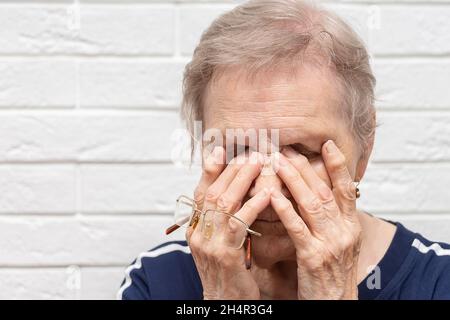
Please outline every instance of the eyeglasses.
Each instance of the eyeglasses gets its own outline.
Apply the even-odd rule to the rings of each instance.
[[[192,227],[194,230],[200,222],[201,231],[204,237],[209,239],[218,231],[226,231],[229,225],[233,225],[233,235],[231,240],[225,244],[236,249],[240,249],[245,245],[246,254],[245,255],[245,264],[247,269],[251,269],[251,263],[252,259],[251,254],[251,247],[252,243],[251,238],[252,235],[260,237],[262,234],[251,229],[247,223],[231,214],[220,210],[210,209],[203,211],[199,210],[195,200],[183,195],[176,200],[175,218],[175,222],[173,225],[166,229],[166,235],[168,235],[180,228],[187,228]]]

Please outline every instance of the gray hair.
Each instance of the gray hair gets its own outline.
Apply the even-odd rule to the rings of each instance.
[[[182,116],[192,137],[194,133],[194,122],[203,120],[203,99],[209,84],[220,71],[233,66],[240,66],[247,72],[254,75],[258,71],[274,69],[282,64],[304,62],[306,58],[310,62],[327,63],[337,77],[341,99],[339,114],[344,115],[355,141],[363,156],[367,156],[366,152],[376,128],[376,113],[374,105],[374,89],[376,81],[369,63],[369,56],[363,42],[347,23],[332,13],[311,3],[299,0],[252,0],[238,6],[217,18],[203,34],[190,62],[185,69],[183,84]],[[192,153],[196,144],[192,139]]]

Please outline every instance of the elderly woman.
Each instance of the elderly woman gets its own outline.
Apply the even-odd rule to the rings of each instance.
[[[192,197],[179,197],[176,224],[168,229],[169,233],[183,226],[187,242],[167,242],[141,255],[129,269],[117,296],[125,299],[450,299],[450,250],[447,244],[434,243],[396,223],[379,219],[357,208],[356,201],[359,196],[357,185],[363,178],[373,146],[376,123],[374,100],[375,81],[364,44],[345,22],[326,10],[295,0],[248,1],[216,19],[203,35],[184,74],[183,114],[189,129],[193,131],[195,121],[201,121],[204,133],[213,131],[220,134],[203,136],[202,145],[203,152],[202,175]],[[255,137],[245,134],[242,140],[229,132],[266,132]]]

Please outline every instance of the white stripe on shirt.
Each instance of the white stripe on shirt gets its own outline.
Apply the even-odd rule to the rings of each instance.
[[[416,238],[411,245],[419,250],[418,251],[424,254],[425,254],[431,250],[434,251],[437,256],[450,256],[450,249],[445,249],[441,247],[439,243],[433,243],[429,246],[427,246],[420,241],[420,240]]]
[[[190,250],[189,246],[185,246],[173,243],[166,246],[150,251],[141,253],[136,260],[134,264],[130,265],[125,272],[125,282],[120,288],[117,294],[117,299],[121,301],[123,293],[128,287],[130,287],[132,283],[131,272],[136,269],[140,269],[142,266],[142,259],[147,257],[152,258],[157,257],[164,254],[176,251],[180,251],[189,254]]]

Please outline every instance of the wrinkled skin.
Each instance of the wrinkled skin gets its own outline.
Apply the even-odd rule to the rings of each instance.
[[[282,152],[266,155],[255,152],[239,155],[246,160],[224,163],[226,150],[218,148],[204,160],[202,177],[195,191],[195,201],[202,209],[220,209],[234,214],[264,236],[253,238],[253,268],[246,271],[244,260],[245,251],[226,246],[235,234],[231,223],[224,223],[223,228],[209,240],[205,238],[200,228],[187,230],[187,238],[203,285],[204,299],[357,299],[357,284],[366,276],[369,267],[379,261],[389,245],[396,228],[378,219],[370,217],[357,210],[354,181],[362,180],[372,146],[372,140],[364,158],[355,144],[346,122],[339,114],[339,94],[333,73],[325,68],[301,66],[293,77],[282,69],[250,81],[237,69],[229,69],[211,84],[206,95],[204,121],[206,128],[218,128],[223,131],[228,128],[255,128],[280,129],[279,142]],[[273,174],[265,174],[268,156]]]

